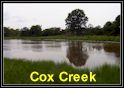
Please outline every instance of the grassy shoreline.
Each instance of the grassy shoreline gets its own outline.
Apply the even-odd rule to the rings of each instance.
[[[48,36],[34,37],[19,37],[21,36],[17,37],[6,37],[3,39],[25,39],[38,40],[47,40],[58,39],[71,40],[85,40],[98,41],[114,41],[119,42],[120,40],[120,36],[68,36],[59,35],[55,36]]]
[[[59,80],[59,73],[63,71],[65,71],[69,73],[75,74],[77,73],[81,75],[82,74],[89,74],[90,70],[88,68],[82,69],[76,69],[71,66],[70,66],[63,62],[64,63],[55,63],[51,61],[30,61],[18,59],[14,59],[4,58],[4,83],[7,84],[51,84],[53,83],[45,82],[37,81],[39,82],[33,82],[30,80],[30,76],[31,72],[36,71],[40,73],[47,74],[54,74],[54,80],[53,84],[64,84],[64,83]],[[75,81],[69,82],[64,82],[67,84],[119,84],[120,82],[120,68],[118,66],[112,65],[108,65],[106,64],[100,67],[96,68],[95,68],[90,72],[92,72],[96,74],[96,82],[88,82],[90,81],[84,82],[81,81],[77,82],[73,82]]]

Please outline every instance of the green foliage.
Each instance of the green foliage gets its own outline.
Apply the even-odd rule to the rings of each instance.
[[[70,65],[64,62],[60,63],[55,63],[51,61],[29,61],[18,59],[12,59],[4,58],[4,84],[42,84],[46,83],[49,84],[53,84],[48,82],[43,82],[37,81],[39,82],[33,82],[30,80],[30,76],[31,72],[36,71],[40,73],[46,74],[50,73],[55,75],[54,80],[55,81],[54,84],[63,84],[59,79],[59,73],[63,71],[74,74],[78,73],[80,75],[85,74],[89,74],[90,71],[96,74],[96,82],[91,83],[94,84],[119,84],[120,82],[120,67],[115,65],[110,65],[106,64],[100,67],[97,67],[91,70],[87,68],[80,68],[78,69],[74,68]],[[90,82],[89,81],[85,82],[80,81],[78,82],[71,81],[70,84],[90,84]],[[68,84],[70,83],[67,80],[66,84]]]
[[[60,28],[54,27],[52,28],[46,29],[42,31],[42,35],[45,36],[58,35],[62,34],[61,33]]]
[[[115,35],[120,35],[120,15],[118,15],[115,20],[115,21],[112,22],[108,21],[104,26],[102,30],[103,30],[104,35],[112,35],[117,36]]]
[[[76,9],[74,10],[70,13],[68,15],[65,21],[66,21],[67,29],[69,29],[69,31],[73,34],[80,35],[82,31],[82,27],[85,28],[86,26],[86,22],[87,24],[88,19],[85,15],[84,11],[79,9]]]
[[[11,31],[8,27],[4,27],[4,36],[7,37],[5,36],[9,37],[11,33]]]
[[[19,35],[24,36],[29,36],[30,35],[29,32],[30,31],[27,27],[23,27],[25,28],[22,28],[20,32],[22,33]]]
[[[13,28],[5,27],[3,28],[4,32],[4,36],[6,37],[17,36],[21,35],[20,34],[19,29],[14,30]]]
[[[40,25],[33,25],[30,29],[29,34],[30,32],[30,36],[41,36],[41,34],[42,30]]]
[[[57,40],[55,39],[60,40],[80,40],[93,41],[97,41],[95,42],[99,41],[97,42],[103,41],[101,42],[105,41],[109,41],[113,42],[111,41],[118,42],[120,41],[120,36],[113,36],[99,35],[100,36],[96,35],[98,36],[93,35],[81,36],[70,36],[60,35],[52,36],[54,35],[50,36],[44,36],[32,37],[30,36],[28,37],[26,36],[27,37],[23,36],[19,37],[21,36],[15,37],[5,37],[5,39],[18,39],[31,40]]]
[[[102,28],[99,26],[94,27],[90,24],[89,23],[88,28],[85,28],[87,29],[83,31],[83,35],[105,35],[112,36],[116,36],[120,35],[120,15],[118,15],[115,20],[116,21],[110,22],[111,21],[106,22],[103,28]]]
[[[95,26],[97,27],[88,27],[84,32],[83,30],[83,35],[103,35],[103,34],[102,30],[100,26]]]
[[[95,27],[94,28],[92,24],[89,24],[87,28],[86,26],[86,22],[87,24],[88,19],[85,15],[83,11],[84,10],[77,9],[75,10],[74,10],[70,13],[69,14],[67,18],[66,17],[66,22],[67,28],[65,29],[61,29],[60,27],[56,27],[48,28],[42,31],[41,26],[39,25],[34,25],[30,27],[32,28],[29,28],[25,27],[20,30],[21,29],[15,29],[7,27],[5,27],[3,28],[4,32],[4,36],[7,37],[17,37],[21,36],[21,37],[25,36],[29,37],[28,36],[32,37],[41,36],[48,36],[63,35],[67,37],[69,36],[67,35],[74,35],[72,36],[78,35],[82,36],[86,35],[84,36],[91,35],[100,35],[115,36],[119,36],[120,34],[120,15],[117,16],[113,22],[108,21],[108,23],[107,21],[102,29],[99,25]]]

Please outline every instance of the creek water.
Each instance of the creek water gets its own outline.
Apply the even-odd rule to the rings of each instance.
[[[56,63],[66,62],[66,63],[75,67],[84,67],[93,68],[97,66],[100,66],[104,64],[108,64],[119,65],[120,63],[120,43],[98,43],[79,41],[66,41],[56,40],[50,41],[46,40],[41,41],[27,40],[15,39],[12,39],[8,40],[4,40],[3,43],[3,55],[4,57],[20,59],[33,60],[33,61],[40,60],[53,61]]]

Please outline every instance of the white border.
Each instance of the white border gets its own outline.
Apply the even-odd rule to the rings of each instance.
[[[3,63],[2,62],[4,61],[3,59],[3,55],[2,55],[3,53],[3,43],[2,41],[1,43],[1,48],[2,46],[1,50],[1,54],[2,58],[1,59],[1,74],[2,72],[1,77],[1,87],[121,87],[123,86],[123,57],[122,49],[123,51],[123,1],[1,1],[1,19],[4,19],[2,18],[3,16],[3,12],[2,14],[3,10],[3,6],[2,8],[4,2],[7,3],[39,3],[37,2],[42,3],[75,3],[73,2],[80,3],[108,3],[106,2],[111,3],[120,3],[122,4],[121,7],[121,16],[120,14],[121,18],[122,16],[120,24],[121,25],[120,36],[121,37],[120,40],[120,46],[121,44],[120,48],[120,52],[121,50],[122,52],[119,54],[122,54],[121,56],[122,56],[120,59],[121,59],[120,62],[121,64],[122,62],[122,64],[119,65],[121,65],[121,69],[120,71],[122,71],[122,73],[120,72],[120,81],[122,84],[121,86],[117,86],[120,84],[4,84],[4,86],[3,86],[2,82],[3,84],[4,80],[3,78],[2,80],[2,75],[4,79],[4,74],[3,75],[4,70],[3,67],[4,69],[4,65],[2,66]],[[1,30],[3,30],[3,20],[1,20],[1,24],[2,26],[1,25]],[[3,37],[2,33],[1,31],[1,37],[2,35],[1,39],[3,42],[4,38],[4,35]],[[121,73],[122,75],[122,76],[121,78]],[[3,70],[3,73],[2,71]],[[50,86],[47,86],[48,85]],[[122,78],[122,80],[121,79]]]

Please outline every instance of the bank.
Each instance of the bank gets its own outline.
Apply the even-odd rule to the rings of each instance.
[[[55,63],[51,61],[30,61],[26,60],[18,59],[3,58],[4,64],[4,83],[7,84],[119,84],[120,82],[120,67],[115,65],[108,65],[106,64],[100,67],[97,67],[91,70],[87,68],[81,69],[82,68],[76,69],[69,65],[64,62],[60,63]],[[78,73],[80,75],[85,74],[89,75],[90,71],[91,72],[94,74],[96,74],[96,82],[90,82],[89,80],[85,82],[80,81],[76,82],[74,81],[68,82],[70,81],[62,82],[59,78],[59,74],[64,71],[68,73],[76,74]],[[30,78],[30,74],[35,71],[36,71],[41,74],[54,74],[54,82],[46,82],[48,81],[42,82],[41,81],[33,82]],[[37,78],[37,75],[34,75],[34,78]],[[63,76],[64,79],[67,76]]]
[[[79,40],[92,41],[105,41],[112,42],[112,41],[116,42],[120,42],[120,36],[102,36],[104,35],[100,36],[66,36],[62,35],[59,35],[55,36],[44,36],[36,37],[32,37],[24,36],[26,37],[21,36],[9,37],[4,37],[4,39],[24,39],[37,40],[53,40],[57,39],[64,40]]]

